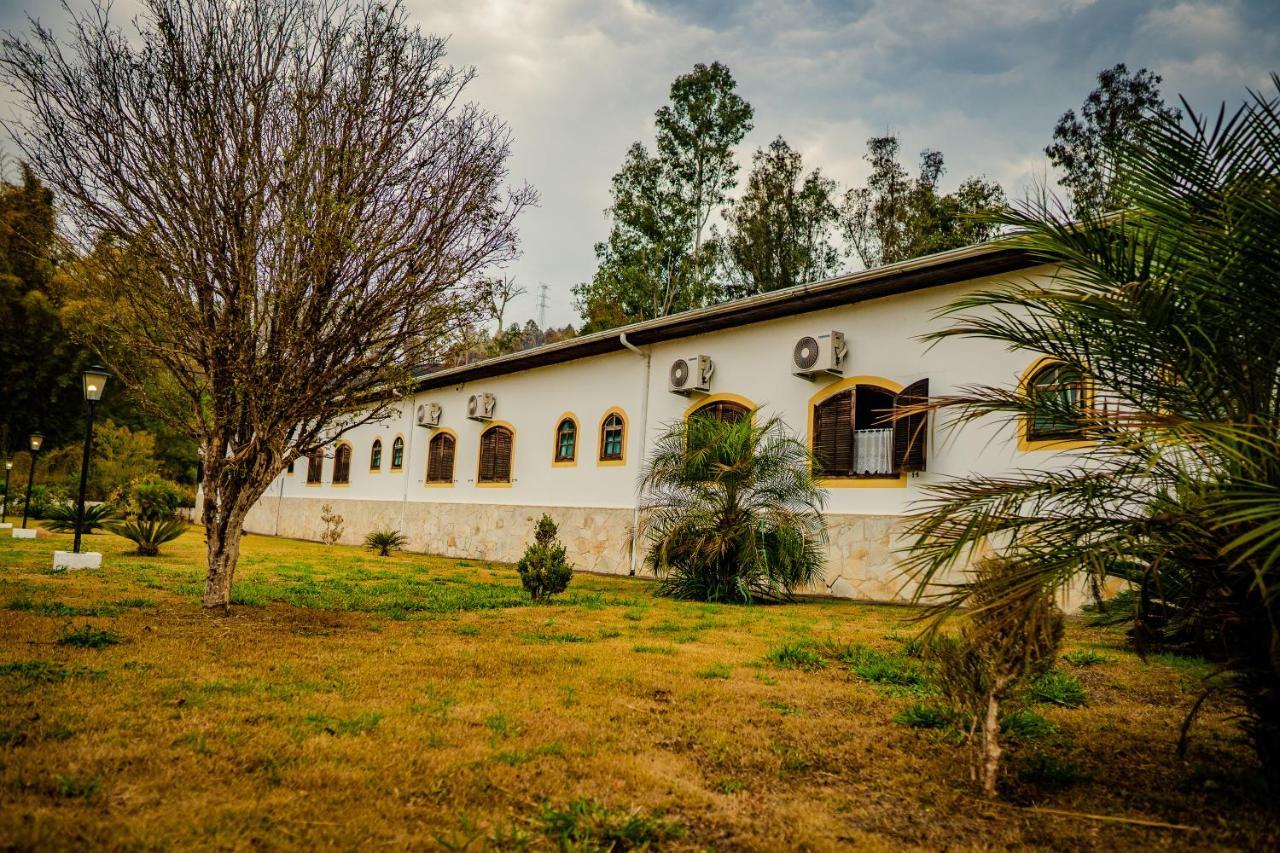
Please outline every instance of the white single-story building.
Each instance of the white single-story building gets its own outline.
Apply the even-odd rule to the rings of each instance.
[[[1022,251],[993,242],[631,325],[424,375],[393,419],[356,428],[326,452],[285,472],[250,513],[244,528],[252,532],[308,539],[321,537],[321,505],[328,504],[345,519],[344,541],[359,543],[370,530],[392,526],[407,535],[411,551],[499,561],[518,560],[542,512],[554,518],[576,569],[621,574],[644,570],[633,539],[638,479],[646,453],[664,426],[707,406],[726,418],[752,408],[781,416],[790,429],[823,452],[822,482],[828,489],[829,567],[822,592],[861,599],[900,600],[911,595],[895,565],[895,525],[926,484],[959,475],[1054,465],[1057,452],[1071,448],[1049,423],[994,423],[944,431],[929,421],[914,442],[883,422],[883,413],[897,402],[945,394],[973,384],[1062,383],[1051,364],[979,339],[949,339],[930,348],[919,337],[941,327],[936,313],[959,296],[1013,279],[1044,280],[1054,271]]]

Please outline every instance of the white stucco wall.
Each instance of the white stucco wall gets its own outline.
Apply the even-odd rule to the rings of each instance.
[[[919,338],[942,327],[936,311],[966,292],[999,284],[999,279],[980,279],[717,331],[643,348],[652,360],[646,386],[646,358],[624,351],[423,392],[404,402],[400,415],[382,424],[362,426],[343,437],[353,446],[350,485],[332,485],[333,457],[326,459],[321,485],[307,485],[305,459],[277,482],[247,526],[256,532],[289,534],[315,527],[298,519],[282,525],[279,519],[304,512],[312,515],[319,500],[354,507],[351,502],[372,502],[357,514],[365,525],[378,519],[403,528],[422,516],[411,504],[464,505],[452,514],[432,513],[433,526],[466,526],[471,518],[499,517],[465,511],[465,505],[513,508],[510,524],[522,524],[521,508],[570,508],[609,510],[611,555],[594,554],[593,567],[624,572],[631,559],[618,544],[636,501],[636,484],[645,449],[666,424],[683,417],[694,400],[667,391],[668,368],[675,358],[705,353],[716,362],[711,393],[742,397],[783,419],[798,436],[808,436],[810,402],[843,381],[833,376],[812,383],[791,374],[791,353],[798,337],[840,330],[851,345],[844,382],[871,376],[897,388],[928,377],[931,396],[946,395],[972,384],[1014,385],[1034,360],[1030,354],[1006,351],[989,341],[951,338],[931,347]],[[931,423],[927,471],[888,486],[853,481],[830,489],[828,510],[836,527],[833,577],[846,576],[845,588],[828,583],[830,592],[867,595],[854,581],[860,569],[851,562],[886,563],[892,545],[880,524],[872,538],[855,519],[901,516],[921,494],[921,486],[971,472],[996,473],[1014,468],[1056,465],[1053,452],[1018,450],[1014,424],[969,425],[957,432]],[[495,421],[509,425],[516,435],[511,486],[487,487],[476,484],[479,437],[485,425],[465,418],[469,395],[486,392],[496,395]],[[424,484],[429,430],[412,425],[416,405],[432,401],[444,407],[441,426],[456,434],[455,481],[447,487]],[[625,465],[597,463],[600,420],[612,409],[624,411],[627,421]],[[554,429],[565,412],[574,415],[580,427],[576,465],[554,466]],[[510,548],[494,540],[484,547],[496,559],[511,559],[526,536],[504,524],[499,536],[513,541]],[[390,471],[391,447],[397,434],[406,440],[404,470]],[[369,471],[369,451],[375,436],[383,440],[382,470]],[[421,541],[424,549],[458,538],[438,530]],[[1043,269],[1017,275],[1022,278],[1048,274]],[[357,540],[366,530],[348,531]],[[474,534],[469,547],[482,547]],[[858,544],[875,539],[875,548]]]

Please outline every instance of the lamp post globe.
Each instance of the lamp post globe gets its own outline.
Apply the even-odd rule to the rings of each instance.
[[[29,507],[38,453],[43,445],[44,437],[43,433],[35,432],[29,436],[30,463],[29,467],[28,482],[25,495],[22,522],[22,528],[26,528],[29,512]]]
[[[82,371],[83,392],[87,407],[86,424],[76,515],[76,522],[74,531],[73,552],[79,554],[84,523],[87,477],[92,444],[94,413],[96,405],[102,398],[109,375],[104,367],[96,364]]]

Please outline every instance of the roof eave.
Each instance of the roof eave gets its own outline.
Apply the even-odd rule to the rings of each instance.
[[[570,339],[428,374],[415,383],[415,391],[428,390],[623,350],[622,333],[632,345],[646,345],[812,311],[1024,269],[1045,263],[1026,250],[998,241],[943,252],[908,261],[728,302]]]

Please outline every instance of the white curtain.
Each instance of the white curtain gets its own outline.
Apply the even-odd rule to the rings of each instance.
[[[854,474],[891,474],[893,467],[893,428],[858,430],[854,431]]]

